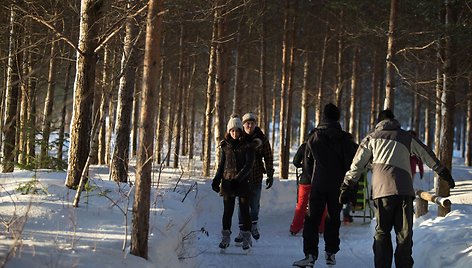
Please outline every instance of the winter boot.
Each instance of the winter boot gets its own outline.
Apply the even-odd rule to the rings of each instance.
[[[307,254],[304,259],[299,260],[294,262],[293,265],[293,266],[302,267],[313,267],[315,262],[317,258],[313,255],[311,254]]]
[[[336,263],[335,255],[336,254],[332,253],[325,252],[325,257],[327,266],[328,265],[335,265]]]
[[[243,243],[243,237],[241,229],[237,237],[235,237],[234,241],[236,244],[236,246],[241,246],[242,241]]]
[[[258,240],[260,237],[259,230],[258,232],[257,222],[253,222],[252,224],[251,231],[252,237],[256,240]]]
[[[225,248],[229,247],[230,241],[230,237],[231,231],[229,230],[222,230],[222,240],[219,245],[220,248],[223,249],[227,249]]]
[[[251,247],[252,247],[251,234],[249,231],[241,231],[243,238],[242,245],[242,249],[246,251],[247,250]]]

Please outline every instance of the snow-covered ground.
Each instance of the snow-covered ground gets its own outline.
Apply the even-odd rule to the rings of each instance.
[[[260,223],[261,240],[253,242],[253,248],[249,254],[243,254],[241,249],[232,243],[225,254],[220,254],[219,245],[223,207],[222,198],[211,190],[210,180],[201,178],[198,174],[199,164],[192,163],[192,168],[185,167],[183,177],[180,169],[165,168],[159,180],[159,188],[152,192],[149,249],[149,260],[129,255],[129,238],[124,245],[125,234],[130,232],[133,188],[125,184],[119,185],[108,180],[108,170],[103,167],[92,167],[92,179],[87,193],[83,193],[79,208],[73,208],[71,204],[76,192],[64,187],[65,172],[37,171],[16,171],[10,174],[0,174],[0,267],[88,267],[172,267],[290,267],[294,261],[303,257],[301,235],[291,236],[289,230],[296,199],[295,173],[287,181],[276,180],[273,187],[268,190],[263,189],[261,204]],[[437,217],[437,205],[430,203],[428,214],[415,220],[413,255],[416,267],[472,267],[472,168],[464,167],[462,159],[454,158],[453,174],[457,187],[451,191],[452,211],[445,217]],[[337,267],[373,267],[372,239],[375,222],[356,217],[352,226],[342,226],[340,231],[341,249],[337,256]],[[430,190],[433,186],[433,175],[427,167],[424,180],[415,179],[416,189]],[[232,239],[237,233],[236,214],[235,210]],[[315,263],[315,267],[327,267],[321,259]],[[324,244],[320,238],[320,256],[323,256]],[[37,194],[20,194],[29,189]],[[157,183],[158,174],[153,180]]]

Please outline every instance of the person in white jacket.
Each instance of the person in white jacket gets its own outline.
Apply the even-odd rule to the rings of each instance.
[[[390,231],[394,228],[396,236],[395,263],[396,267],[413,267],[412,249],[413,243],[412,237],[413,215],[413,202],[415,195],[410,165],[410,154],[415,155],[421,158],[425,164],[437,173],[444,180],[448,183],[450,188],[454,188],[455,184],[450,172],[438,159],[430,148],[401,128],[392,111],[387,109],[379,113],[375,130],[363,139],[357,151],[350,168],[346,174],[341,188],[340,203],[348,203],[354,194],[353,189],[361,175],[371,164],[372,172],[372,196],[374,200],[376,224],[373,247],[375,267],[391,267],[393,258],[393,250]]]

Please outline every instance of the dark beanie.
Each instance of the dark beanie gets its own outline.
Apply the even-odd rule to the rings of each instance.
[[[323,117],[325,120],[334,121],[338,121],[340,118],[340,112],[338,108],[338,107],[331,103],[326,104],[323,111]]]
[[[390,109],[386,109],[379,112],[377,119],[377,123],[378,123],[384,120],[389,119],[395,119],[395,115],[393,113]]]

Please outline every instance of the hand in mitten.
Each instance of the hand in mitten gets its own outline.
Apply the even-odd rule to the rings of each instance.
[[[266,189],[268,189],[272,187],[274,179],[273,181],[273,177],[268,177],[266,180]]]
[[[342,204],[346,204],[352,202],[356,200],[357,192],[357,184],[350,186],[344,183],[341,186],[340,190],[341,190],[339,198],[339,203]]]
[[[215,180],[215,178],[212,182],[211,186],[212,186],[213,191],[215,191],[217,193],[221,192],[220,191],[220,182],[219,180]]]
[[[451,188],[451,189],[455,187],[455,183],[450,172],[447,168],[445,168],[439,173],[438,174],[440,177],[442,179],[448,183],[449,184],[449,188]]]

